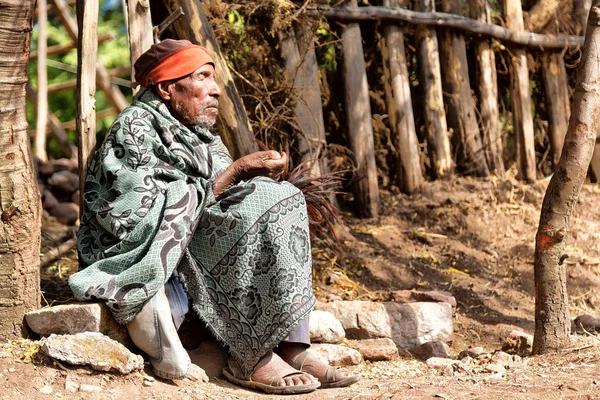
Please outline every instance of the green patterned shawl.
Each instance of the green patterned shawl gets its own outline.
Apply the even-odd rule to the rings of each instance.
[[[78,236],[80,271],[70,277],[69,282],[77,300],[101,299],[107,303],[119,323],[127,323],[160,288],[177,268],[195,311],[230,352],[242,360],[247,371],[269,350],[278,344],[307,315],[314,304],[311,283],[311,259],[306,204],[300,191],[291,184],[260,177],[238,183],[215,199],[211,183],[232,161],[220,138],[201,128],[190,130],[173,118],[165,104],[151,92],[142,90],[115,121],[91,163],[85,186],[84,211]]]

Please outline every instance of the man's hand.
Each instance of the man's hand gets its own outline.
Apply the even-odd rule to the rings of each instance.
[[[236,171],[237,175],[240,180],[246,180],[258,176],[266,176],[275,179],[281,175],[287,165],[288,157],[285,152],[279,152],[272,150],[260,151],[245,156],[235,161],[232,165]]]
[[[241,180],[246,180],[258,176],[264,176],[276,179],[283,173],[288,161],[288,157],[286,153],[269,150],[256,152],[245,156],[235,161],[218,177],[214,181],[214,195],[217,197],[224,191]]]

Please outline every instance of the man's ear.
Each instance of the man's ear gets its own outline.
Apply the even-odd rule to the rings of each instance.
[[[163,81],[163,82],[159,82],[156,86],[156,91],[159,97],[160,97],[164,100],[169,101],[171,96],[169,90],[170,81]]]

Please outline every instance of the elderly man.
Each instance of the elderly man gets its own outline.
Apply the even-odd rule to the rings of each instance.
[[[206,50],[187,41],[165,40],[144,53],[135,64],[135,78],[143,86],[131,105],[118,116],[91,163],[85,185],[84,213],[78,237],[81,270],[70,278],[71,289],[79,300],[99,299],[105,301],[119,322],[126,324],[133,342],[148,355],[157,376],[174,379],[197,374],[176,332],[190,306],[229,352],[229,367],[223,371],[228,380],[243,386],[277,394],[309,392],[319,387],[338,387],[350,385],[360,379],[344,370],[331,367],[307,351],[309,344],[307,317],[315,302],[311,284],[311,257],[306,206],[302,193],[290,183],[275,181],[287,162],[287,154],[274,151],[257,152],[233,161],[219,137],[208,130],[215,122],[221,89],[216,85],[214,64]]]

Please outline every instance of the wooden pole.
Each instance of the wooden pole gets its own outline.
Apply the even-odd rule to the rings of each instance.
[[[77,41],[72,41],[64,44],[60,44],[48,47],[47,48],[46,56],[48,57],[53,55],[62,54],[67,52],[77,47]],[[98,37],[98,42],[101,43],[105,42],[109,40],[114,40],[115,36],[112,34],[103,34]],[[38,57],[38,51],[32,51],[29,56],[30,61]]]
[[[441,12],[429,12],[425,13],[402,9],[390,9],[383,7],[374,7],[374,6],[355,8],[332,7],[326,6],[310,6],[306,8],[307,14],[345,21],[360,21],[385,19],[432,26],[439,26],[445,28],[453,28],[490,37],[517,45],[533,47],[540,49],[562,49],[567,46],[582,46],[584,37],[564,35],[546,35],[527,32],[513,32],[501,26],[484,23],[460,16]]]
[[[83,198],[85,181],[90,160],[95,147],[96,141],[95,99],[96,85],[97,57],[97,41],[98,13],[99,7],[98,0],[77,0],[76,6],[77,20],[79,27],[78,53],[77,94],[77,105],[76,112],[78,147],[78,156],[80,191],[80,204],[84,204]],[[83,213],[84,207],[80,207],[80,213]]]
[[[350,147],[354,154],[356,170],[354,189],[355,199],[359,215],[366,217],[376,217],[379,213],[379,195],[374,150],[374,143],[372,127],[370,103],[360,27],[358,23],[349,23],[342,28],[341,38],[343,53],[343,70],[345,94],[345,107]],[[357,8],[357,0],[349,0],[346,4]]]
[[[216,80],[223,92],[219,102],[218,128],[224,143],[235,158],[254,152],[258,150],[246,112],[226,62],[219,48],[215,37],[199,0],[161,0],[170,13],[181,7],[185,15],[177,19],[173,25],[178,37],[206,47],[214,60],[217,73]]]
[[[485,177],[489,176],[489,169],[485,157],[478,125],[475,105],[472,97],[469,76],[465,41],[463,35],[457,32],[448,30],[441,35],[440,44],[440,59],[442,66],[442,77],[445,102],[447,106],[447,120],[448,128],[452,130],[452,139],[454,151],[457,156],[457,167],[462,173]],[[443,11],[453,13],[460,13],[459,0],[442,0]]]
[[[47,37],[46,33],[47,15],[47,5],[46,0],[40,0],[38,3],[38,47],[37,70],[38,90],[36,112],[37,110],[35,148],[35,156],[43,162],[47,161],[46,142],[46,124],[48,119],[47,64],[46,66],[47,50]]]
[[[131,67],[131,76],[133,81],[135,73],[133,66],[138,57],[149,49],[153,43],[152,25],[149,0],[127,0],[128,35],[129,39]],[[135,95],[139,88],[132,88]]]
[[[404,36],[400,27],[389,22],[383,28],[382,50],[385,84],[386,101],[392,135],[392,141],[396,149],[395,157],[396,183],[402,192],[410,194],[419,189],[423,182],[419,156],[420,151],[415,128],[408,72],[405,53]],[[398,0],[382,0],[384,6],[391,7],[400,5]]]
[[[528,31],[535,32],[539,32],[543,30],[546,25],[550,22],[553,17],[555,17],[561,3],[566,0],[539,0],[536,4],[531,7],[524,20],[524,24]]]
[[[562,349],[568,343],[571,323],[568,304],[566,265],[563,261],[568,257],[566,243],[572,212],[577,202],[580,191],[584,182],[600,125],[599,111],[600,107],[600,68],[598,68],[598,43],[600,43],[600,0],[594,0],[588,20],[586,38],[578,71],[578,79],[572,105],[572,112],[561,157],[546,191],[542,207],[536,241],[534,273],[535,287],[535,331],[533,345],[533,354],[541,354]]]
[[[129,105],[125,97],[116,85],[113,85],[106,70],[99,61],[97,61],[96,68],[96,79],[100,88],[105,94],[109,103],[120,112]],[[72,40],[77,41],[79,35],[77,22],[72,15],[68,5],[65,0],[52,0],[57,10],[59,17]],[[93,45],[97,48],[97,43]]]
[[[576,14],[581,27],[581,35],[585,35],[586,31],[588,17],[592,2],[592,0],[577,0],[575,5],[576,9]]]
[[[312,166],[312,175],[319,176],[328,171],[326,159],[323,155],[327,146],[325,134],[324,121],[321,102],[321,93],[318,74],[318,67],[314,50],[313,35],[310,25],[300,22],[291,27],[288,32],[280,32],[280,43],[281,55],[285,62],[286,76],[287,83],[293,88],[294,98],[294,113],[302,134],[298,138],[297,149],[300,154],[301,162],[310,162]]]
[[[552,152],[552,164],[554,168],[557,165],[561,155],[563,146],[564,138],[567,131],[570,114],[570,109],[567,76],[564,61],[560,53],[551,52],[544,52],[541,57],[542,65],[542,71],[545,88],[547,110],[549,121],[549,139]]]
[[[434,173],[436,178],[450,177],[454,167],[450,147],[445,108],[443,103],[442,84],[439,55],[438,41],[435,29],[425,25],[417,25],[415,36],[417,42],[418,70],[419,87],[423,95],[422,110],[424,116],[426,136]],[[415,8],[420,11],[427,12],[435,12],[435,0],[414,0]]]
[[[479,102],[479,108],[481,119],[481,131],[483,147],[490,171],[501,177],[504,176],[505,170],[503,158],[503,147],[499,122],[498,97],[496,66],[495,55],[489,38],[475,38],[475,47],[477,70],[477,90]],[[489,4],[487,0],[469,0],[468,4],[471,18],[487,23],[491,23],[490,10]]]
[[[530,83],[528,74],[527,57],[524,48],[511,48],[512,58],[510,65],[511,87],[511,97],[518,169],[517,178],[530,183],[536,181],[536,160],[534,146],[534,138]],[[514,32],[519,32],[523,30],[523,17],[521,5],[521,0],[504,0],[504,14],[507,28]]]

